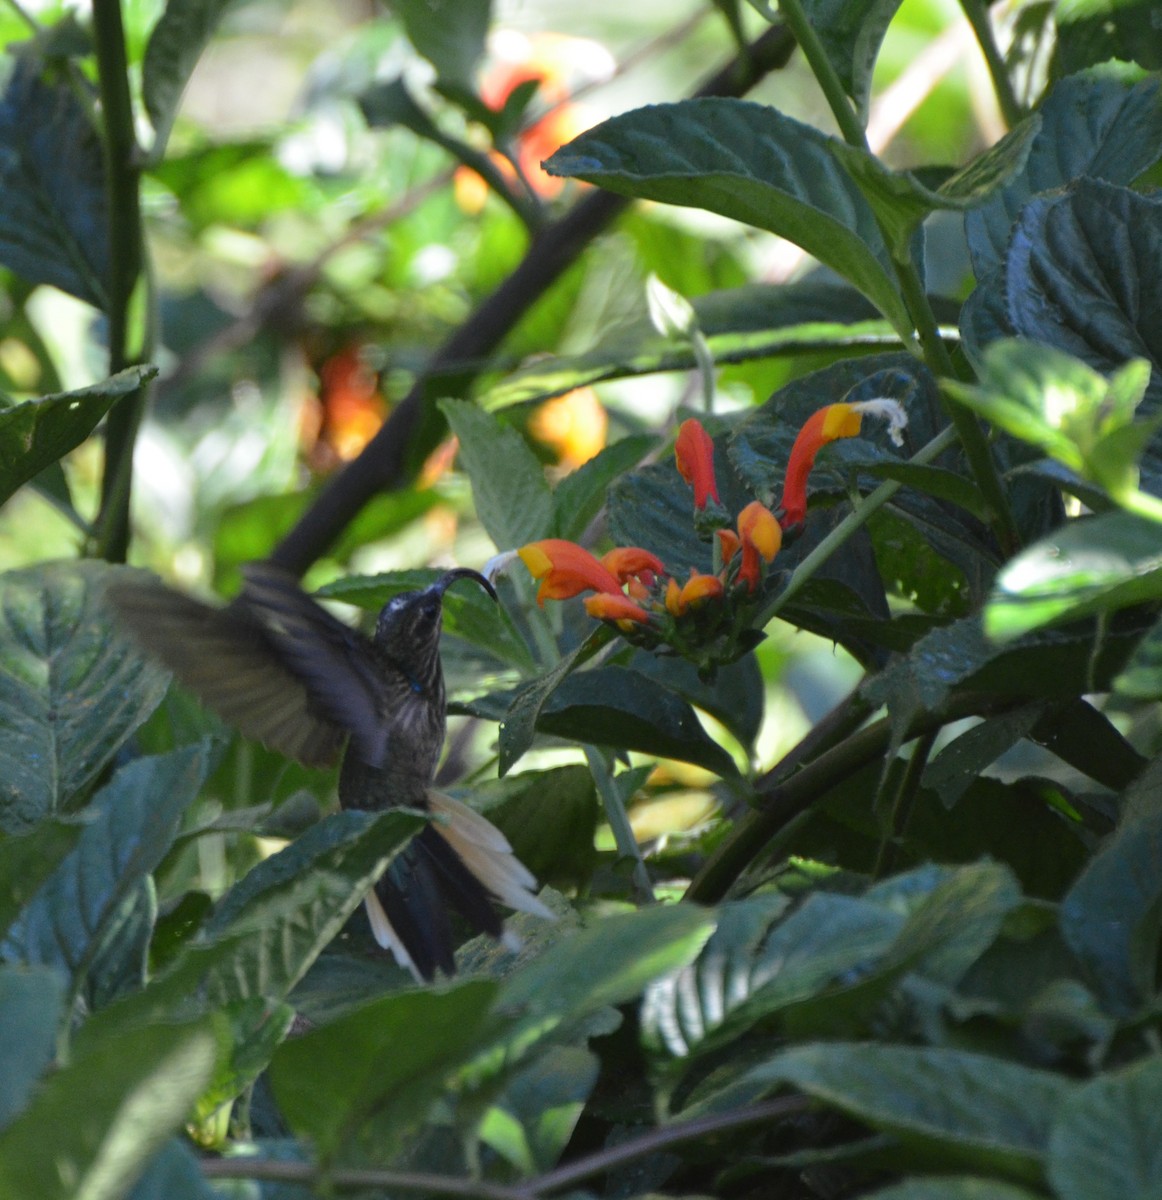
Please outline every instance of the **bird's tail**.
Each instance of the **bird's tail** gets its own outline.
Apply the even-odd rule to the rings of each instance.
[[[399,964],[409,969],[418,980],[430,980],[438,969],[451,976],[455,971],[449,905],[460,913],[477,930],[501,939],[514,948],[519,944],[511,934],[506,934],[493,902],[551,920],[554,915],[535,894],[536,879],[516,857],[507,839],[494,825],[466,805],[442,793],[429,790],[427,798],[433,820],[413,840],[366,897],[367,914],[377,943],[390,950]]]

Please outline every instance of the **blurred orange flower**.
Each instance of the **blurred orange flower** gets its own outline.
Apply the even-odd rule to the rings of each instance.
[[[536,409],[529,421],[529,430],[536,439],[554,451],[562,467],[572,470],[594,457],[605,445],[608,426],[608,417],[593,388],[583,387],[546,401]]]

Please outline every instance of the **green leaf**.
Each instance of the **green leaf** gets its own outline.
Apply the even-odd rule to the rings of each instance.
[[[559,685],[572,671],[593,656],[613,638],[613,630],[602,624],[579,646],[543,675],[522,686],[512,698],[506,713],[499,725],[499,775],[504,776],[532,745],[543,706]]]
[[[1125,795],[1119,827],[1098,849],[1061,903],[1061,929],[1067,943],[1087,969],[1094,988],[1115,1013],[1130,1013],[1155,994],[1157,948],[1162,927],[1162,874],[1157,869],[1162,857],[1162,760],[1155,759]]]
[[[636,465],[658,442],[652,435],[636,435],[621,439],[606,447],[596,456],[561,480],[554,492],[553,535],[568,540],[579,539],[604,505],[609,487],[616,479]]]
[[[478,517],[499,550],[513,549],[545,536],[553,525],[553,496],[544,477],[544,470],[519,433],[468,401],[446,400],[439,405],[460,444],[458,460],[471,481]]]
[[[851,287],[805,280],[778,285],[752,284],[699,296],[693,300],[698,326],[702,330],[715,363],[722,365],[828,349],[894,348],[900,339],[888,323],[877,317],[875,309]],[[593,349],[574,355],[539,357],[511,374],[487,393],[482,402],[489,411],[536,400],[603,381],[664,371],[695,370],[697,363],[689,342],[674,342],[661,338],[645,315],[619,323]]]
[[[392,0],[392,12],[402,21],[408,37],[415,49],[435,67],[440,81],[468,86],[473,85],[476,66],[482,54],[491,19],[491,0],[398,0]]]
[[[992,147],[934,189],[928,187],[910,172],[892,170],[868,150],[837,142],[832,147],[834,154],[859,187],[887,236],[894,256],[900,262],[909,262],[911,240],[926,217],[938,210],[966,210],[981,204],[1023,168],[1041,120],[1035,115],[1021,122]]]
[[[5,199],[0,211],[0,262],[30,283],[53,285],[102,310],[107,306],[110,259],[103,151],[96,131],[77,89],[85,86],[49,70],[30,47],[15,56],[0,102],[0,144],[6,150],[0,163],[0,189]]]
[[[23,1113],[0,1136],[0,1200],[76,1200],[120,1200],[165,1139],[178,1131],[211,1076],[219,1050],[213,1022],[205,1019],[187,1024],[163,1024],[105,1038],[47,1079]]]
[[[1128,185],[1158,158],[1162,140],[1162,93],[1157,80],[1145,80],[1131,87],[1107,72],[1092,71],[1061,80],[1053,86],[1038,109],[1041,123],[1022,171],[985,204],[966,215],[966,232],[978,283],[1004,261],[1011,230],[1025,204],[1037,193],[1058,189],[1083,176]]]
[[[596,853],[594,839],[600,812],[592,776],[587,766],[569,765],[545,770],[527,771],[484,783],[475,789],[472,797],[482,812],[506,835],[517,858],[527,866],[542,884],[579,887],[589,882]]]
[[[768,107],[740,100],[707,98],[637,109],[600,124],[561,148],[544,165],[551,175],[575,176],[624,195],[709,210],[785,237],[843,276],[871,300],[902,337],[911,337],[911,323],[890,272],[890,255],[871,210],[857,188],[831,155],[835,140]]]
[[[873,69],[886,31],[900,5],[899,0],[806,0],[803,9],[846,93],[854,101],[862,122],[866,124]],[[749,0],[753,6],[771,21],[780,19],[776,7],[767,0]]]
[[[561,737],[622,750],[630,749],[653,755],[695,763],[722,776],[737,776],[738,770],[731,756],[705,733],[691,705],[639,673],[626,668],[611,666],[572,674],[561,683],[544,704],[536,728]]]
[[[789,899],[778,893],[722,906],[716,930],[695,962],[654,982],[646,992],[641,1018],[646,1041],[679,1057],[716,1049],[787,1006],[811,998],[843,976],[858,977],[889,948],[905,922],[902,914],[858,897],[815,893],[783,920]]]
[[[0,941],[19,913],[72,849],[82,833],[83,827],[80,823],[68,822],[45,818],[32,827],[18,834],[0,832]]]
[[[1162,363],[1162,291],[1152,286],[1139,287],[1137,280],[1153,280],[1153,266],[1162,254],[1162,200],[1098,181],[1082,179],[1067,191],[1036,197],[1026,205],[1014,229],[1006,260],[1007,315],[1016,334],[1064,350],[1104,373],[1111,373],[1132,359],[1144,358],[1156,368]],[[1154,381],[1148,394],[1147,411],[1156,411],[1162,394],[1162,381]]]
[[[103,589],[118,571],[96,561],[45,564],[0,576],[0,722],[6,735],[0,749],[0,830],[20,830],[49,814],[71,807],[124,742],[160,701],[166,686],[166,673],[145,659],[117,627],[103,604]]]
[[[1099,1075],[1068,1097],[1055,1123],[1049,1147],[1049,1179],[1059,1200],[1148,1200],[1162,1191],[1162,1061],[1152,1056],[1128,1067]]]
[[[1116,512],[1067,522],[1053,535],[1038,542],[1010,561],[998,576],[984,615],[984,628],[989,637],[1005,642],[1046,624],[1106,612],[1162,598],[1162,525],[1127,513]]]
[[[234,0],[167,0],[166,6],[147,43],[142,68],[142,90],[144,103],[155,132],[151,155],[155,159],[161,159],[187,83],[203,51],[210,41],[223,15]]]
[[[985,720],[953,738],[925,768],[921,778],[922,786],[935,790],[946,808],[952,808],[982,772],[1004,753],[1025,738],[1045,713],[1045,705],[1033,704]]]
[[[1041,1181],[1053,1120],[1078,1085],[1059,1075],[991,1056],[952,1049],[865,1043],[822,1043],[794,1047],[750,1069],[696,1108],[696,1112],[720,1112],[757,1099],[780,1085],[789,1084],[877,1130],[887,1132],[947,1170],[966,1168],[996,1172],[1025,1182]]]
[[[433,990],[412,991],[377,999],[350,1014],[283,1044],[274,1054],[269,1075],[281,1111],[298,1134],[311,1137],[324,1161],[335,1156],[347,1143],[360,1140],[361,1126],[374,1115],[376,1130],[390,1130],[391,1142],[377,1142],[374,1152],[380,1161],[388,1161],[410,1130],[423,1121],[427,1111],[480,1040],[490,1021],[497,984],[489,980],[472,980]]]
[[[74,850],[62,862],[11,927],[3,944],[3,955],[11,961],[62,967],[80,988],[94,959],[107,948],[110,938],[133,937],[133,914],[140,903],[138,889],[171,848],[184,812],[198,793],[208,765],[204,747],[187,747],[163,756],[139,759],[126,765],[95,795],[86,812],[91,815]]]
[[[157,373],[155,367],[133,367],[91,387],[41,398],[0,410],[0,505],[20,487],[84,441],[116,400],[135,392]]]
[[[1153,700],[1162,699],[1162,620],[1152,627],[1138,644],[1122,671],[1114,681],[1114,689],[1121,695],[1134,700]],[[0,870],[0,879],[4,871]]]
[[[65,996],[65,980],[61,973],[49,968],[0,966],[0,1062],[4,1063],[3,1079],[0,1083],[0,1129],[9,1124],[26,1105],[38,1080],[47,1070],[54,1058]]]
[[[598,1077],[600,1062],[596,1055],[583,1048],[574,1046],[551,1046],[515,1076],[485,1115],[479,1137],[521,1172],[529,1176],[553,1168],[569,1141]]]

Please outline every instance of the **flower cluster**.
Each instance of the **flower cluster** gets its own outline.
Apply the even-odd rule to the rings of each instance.
[[[746,505],[732,522],[720,498],[715,473],[713,440],[696,418],[682,423],[675,442],[675,460],[680,475],[693,488],[695,529],[713,542],[713,573],[692,570],[682,583],[653,552],[637,547],[617,547],[599,558],[574,542],[551,538],[526,544],[517,553],[534,578],[540,581],[537,601],[568,599],[590,591],[584,602],[588,615],[614,624],[629,641],[652,649],[664,645],[705,669],[733,660],[757,642],[751,621],[763,596],[766,572],[781,548],[784,530],[799,525],[807,514],[806,483],[819,449],[830,441],[858,435],[864,414],[887,419],[891,438],[899,445],[906,418],[897,401],[874,400],[857,403],[834,403],[814,413],[800,430],[790,454],[778,516],[757,499]]]

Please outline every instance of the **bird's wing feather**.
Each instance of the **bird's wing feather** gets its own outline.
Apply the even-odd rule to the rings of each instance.
[[[337,619],[302,591],[293,575],[269,563],[251,563],[242,568],[245,581],[242,599],[259,622],[284,663],[307,690],[316,709],[349,733],[361,760],[373,767],[383,766],[386,755],[386,734],[396,701],[390,681],[377,671],[373,647],[366,637]]]
[[[287,666],[260,626],[238,602],[224,608],[211,607],[167,587],[156,580],[144,579],[111,584],[107,597],[127,630],[148,651],[172,671],[179,681],[215,712],[248,736],[283,754],[311,766],[329,765],[335,761],[348,731],[321,706],[315,703],[307,686]]]

